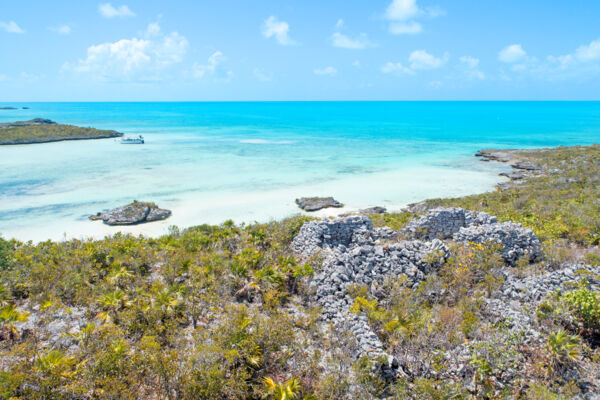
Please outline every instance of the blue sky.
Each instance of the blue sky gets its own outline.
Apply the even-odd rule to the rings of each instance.
[[[512,1],[476,0],[327,0],[186,1],[130,0],[108,2],[84,1],[2,1],[0,16],[0,101],[115,101],[296,100],[546,100],[563,99],[600,100],[600,2],[593,0],[572,2],[545,0]]]

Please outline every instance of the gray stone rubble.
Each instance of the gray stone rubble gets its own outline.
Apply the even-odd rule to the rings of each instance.
[[[504,273],[504,281],[502,287],[489,298],[484,299],[486,306],[484,310],[493,322],[501,321],[507,323],[512,331],[523,331],[527,333],[527,339],[534,340],[541,335],[535,328],[535,309],[552,292],[570,290],[583,278],[587,279],[593,290],[600,291],[600,281],[598,277],[600,273],[600,267],[594,267],[583,264],[569,264],[564,266],[559,270],[553,271],[542,274],[519,278],[512,274]],[[528,310],[522,309],[525,304]]]
[[[513,223],[498,223],[497,218],[485,213],[478,213],[458,208],[436,209],[410,223],[403,232],[413,239],[399,241],[396,233],[389,228],[374,228],[372,223],[366,216],[352,216],[333,219],[316,220],[305,223],[291,245],[292,249],[303,261],[315,256],[322,257],[322,268],[311,281],[310,286],[316,302],[321,306],[324,320],[349,329],[357,339],[360,351],[359,355],[386,355],[382,343],[371,329],[365,316],[350,313],[353,300],[346,289],[348,284],[362,284],[368,286],[371,294],[376,294],[379,284],[387,277],[406,276],[408,286],[415,288],[449,256],[448,247],[439,239],[450,239],[483,243],[491,240],[501,244],[503,257],[509,265],[524,254],[532,258],[540,253],[539,242],[532,231]]]
[[[541,245],[535,234],[531,230],[512,222],[499,223],[495,217],[483,212],[479,213],[458,208],[437,208],[431,210],[425,215],[411,221],[403,231],[407,236],[426,240],[431,240],[435,238],[446,239],[451,238],[458,242],[473,242],[477,243],[496,242],[502,246],[501,254],[507,263],[513,265],[520,257],[526,257],[531,261],[541,255]]]
[[[497,223],[497,218],[486,213],[479,213],[459,208],[437,208],[431,210],[426,214],[410,222],[403,231],[406,235],[416,238],[425,240],[440,239],[449,239],[462,228],[475,225],[487,225]]]
[[[428,242],[416,240],[385,244],[379,242],[397,237],[396,233],[388,228],[374,228],[370,220],[362,215],[330,220],[325,219],[305,223],[291,245],[293,249],[303,260],[315,255],[323,257],[323,267],[310,283],[317,303],[322,306],[324,319],[337,325],[346,325],[356,338],[360,349],[358,356],[367,355],[377,356],[386,355],[381,342],[370,327],[365,316],[353,314],[350,310],[353,300],[348,293],[346,285],[354,283],[367,285],[372,292],[377,290],[378,283],[388,276],[397,276],[406,275],[408,279],[407,284],[414,285],[425,279],[426,275],[436,268],[437,263],[430,263],[424,260],[427,255],[434,254],[442,260],[449,255],[447,247],[438,239]]]

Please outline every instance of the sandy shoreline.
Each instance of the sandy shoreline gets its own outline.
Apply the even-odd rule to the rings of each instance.
[[[409,168],[375,174],[353,176],[346,179],[317,184],[255,192],[184,193],[180,198],[171,200],[137,199],[141,201],[154,201],[162,208],[170,209],[174,214],[166,220],[131,226],[108,226],[99,221],[89,221],[86,216],[105,210],[91,209],[87,215],[78,214],[59,219],[53,218],[23,225],[13,224],[9,232],[5,229],[2,233],[5,238],[15,238],[22,241],[33,241],[77,239],[100,239],[120,232],[130,234],[157,237],[168,233],[171,226],[176,226],[181,229],[202,224],[220,224],[229,219],[237,223],[269,222],[300,214],[318,217],[331,217],[373,206],[383,206],[390,212],[399,211],[409,204],[430,198],[463,196],[492,190],[497,183],[507,180],[499,176],[497,172],[510,167],[497,163],[481,163],[482,169],[470,167],[457,170],[445,167],[425,168]],[[294,201],[297,197],[314,196],[332,196],[346,205],[341,208],[330,208],[308,213],[299,209]],[[125,204],[114,204],[115,208]],[[393,201],[400,198],[406,201]]]

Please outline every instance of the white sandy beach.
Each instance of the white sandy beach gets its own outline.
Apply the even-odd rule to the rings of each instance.
[[[418,167],[365,175],[352,175],[345,178],[319,184],[265,191],[245,192],[227,191],[182,193],[177,200],[159,202],[159,206],[173,211],[173,215],[167,220],[131,226],[108,226],[99,221],[90,221],[84,215],[63,219],[13,226],[5,235],[22,240],[40,241],[49,239],[58,240],[74,238],[82,239],[99,238],[121,232],[154,237],[167,233],[172,225],[183,228],[201,224],[219,224],[230,218],[237,223],[266,222],[300,214],[322,217],[330,217],[375,205],[384,206],[391,212],[400,210],[408,204],[428,198],[459,196],[492,190],[495,184],[505,179],[496,174],[506,166],[498,164],[481,163],[481,169],[470,168]],[[299,209],[294,201],[299,196],[333,196],[346,205],[341,208],[330,208],[311,213],[307,213]],[[90,214],[101,210],[90,210]],[[147,201],[155,199],[137,199]]]

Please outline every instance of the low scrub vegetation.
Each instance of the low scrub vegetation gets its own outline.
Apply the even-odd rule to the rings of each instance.
[[[80,127],[71,125],[57,124],[46,124],[40,125],[15,126],[0,128],[0,145],[15,144],[24,144],[49,142],[66,140],[83,139],[108,138],[122,136],[122,134],[111,130],[101,130],[89,127]]]

